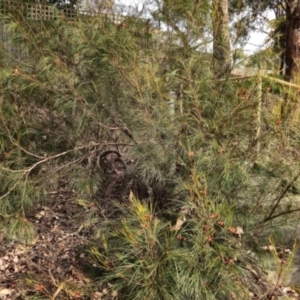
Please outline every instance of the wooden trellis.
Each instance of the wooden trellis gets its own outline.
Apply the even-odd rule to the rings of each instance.
[[[60,12],[56,7],[52,5],[47,5],[35,3],[30,3],[22,2],[22,0],[0,0],[0,14],[5,15],[9,15],[7,14],[19,12],[29,20],[51,20],[55,19]],[[78,11],[72,8],[66,8],[62,10],[62,11],[65,16],[70,19],[76,18]]]
[[[86,15],[92,17],[97,17],[110,22],[117,24],[121,24],[125,22],[130,19],[135,19],[140,21],[144,23],[147,30],[149,29],[149,20],[147,19],[131,17],[118,14],[111,12],[101,12],[85,11],[80,9],[70,8],[63,8],[61,11],[52,5],[22,2],[22,0],[0,0],[0,15],[7,15],[11,13],[19,12],[20,13],[29,20],[52,20],[56,18],[59,14],[63,14],[67,19],[76,19],[80,15]],[[143,30],[143,27],[138,29]]]
[[[95,18],[99,18],[104,23],[113,23],[117,25],[122,25],[126,26],[126,23],[131,22],[137,22],[137,24],[141,24],[141,26],[137,26],[137,32],[132,32],[139,40],[141,48],[144,48],[148,46],[148,41],[150,26],[149,20],[145,19],[125,16],[111,12],[95,12],[79,10],[71,8],[65,8],[61,10],[52,5],[33,3],[26,3],[26,1],[18,0],[0,0],[0,47],[4,48],[10,58],[15,61],[21,61],[28,57],[27,52],[19,46],[14,44],[10,40],[9,35],[4,25],[4,21],[1,21],[1,17],[10,15],[21,16],[29,21],[50,21],[55,19],[62,15],[67,19],[74,21],[78,20],[81,15],[85,21],[85,16]],[[4,63],[9,65],[9,60]]]

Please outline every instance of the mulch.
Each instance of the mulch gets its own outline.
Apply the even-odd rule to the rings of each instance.
[[[35,226],[37,233],[36,237],[27,244],[23,244],[15,240],[9,241],[3,240],[0,246],[0,299],[10,300],[11,299],[30,299],[30,298],[41,299],[110,299],[109,293],[103,294],[107,289],[92,282],[82,270],[86,260],[84,251],[80,252],[89,242],[90,232],[81,228],[84,208],[76,202],[75,192],[71,191],[62,190],[49,193],[49,198],[46,205],[38,205],[27,217],[28,222],[32,222]]]

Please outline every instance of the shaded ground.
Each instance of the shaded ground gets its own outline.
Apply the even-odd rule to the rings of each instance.
[[[28,217],[28,221],[34,223],[37,231],[37,237],[28,245],[24,245],[15,241],[7,243],[3,241],[0,246],[0,299],[101,299],[105,299],[100,297],[103,293],[103,287],[100,288],[93,286],[91,281],[81,270],[85,260],[84,254],[79,251],[84,245],[88,245],[90,236],[89,232],[81,230],[80,226],[83,216],[83,208],[74,201],[75,194],[70,191],[62,191],[51,193],[47,206],[38,206]]]

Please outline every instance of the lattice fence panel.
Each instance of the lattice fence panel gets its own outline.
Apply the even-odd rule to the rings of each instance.
[[[113,23],[119,26],[126,27],[126,23],[135,18],[109,12],[103,13],[99,12],[97,13],[81,11],[71,8],[66,8],[62,10],[58,10],[55,6],[46,4],[28,3],[22,0],[0,0],[0,19],[3,16],[12,14],[15,16],[24,17],[29,21],[50,21],[56,19],[59,15],[63,15],[68,19],[74,20],[78,19],[79,15],[85,15],[91,17],[100,18],[104,23],[108,22]],[[26,51],[17,45],[13,45],[9,38],[9,35],[5,28],[4,22],[0,21],[0,45],[9,55],[15,62],[24,60],[28,55]],[[137,31],[133,34],[138,37],[142,48],[147,47],[148,43],[149,23],[147,20],[139,19],[140,23],[137,27]]]
[[[27,50],[23,48],[18,45],[15,45],[11,40],[8,32],[5,27],[5,23],[2,21],[0,21],[0,50],[1,50],[0,54],[0,58],[1,64],[8,66],[8,65],[12,65],[15,67],[29,58],[29,55]]]
[[[18,12],[30,20],[51,20],[56,18],[58,14],[62,13],[68,18],[72,19],[76,18],[77,14],[77,10],[72,8],[66,8],[61,11],[55,8],[55,6],[51,5],[34,3],[30,3],[22,2],[22,0],[0,0],[0,14],[5,15]]]
[[[27,4],[26,7],[27,7],[26,11],[27,13],[26,17],[30,20],[49,20],[54,19],[56,14],[56,10],[54,6],[50,6],[34,4]]]
[[[0,3],[0,14],[2,14],[4,15],[9,13],[13,11],[17,11],[21,9],[22,9],[22,4],[20,4],[20,1],[16,0],[7,0],[5,1],[1,0]]]

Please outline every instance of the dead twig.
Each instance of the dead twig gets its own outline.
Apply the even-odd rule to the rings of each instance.
[[[268,216],[265,218],[264,219],[261,223],[264,223],[273,219],[279,215],[273,216],[274,213],[276,209],[285,195],[288,191],[293,185],[295,181],[299,178],[300,174],[300,172],[298,172],[294,177],[284,189],[279,196],[276,201],[276,202]]]

